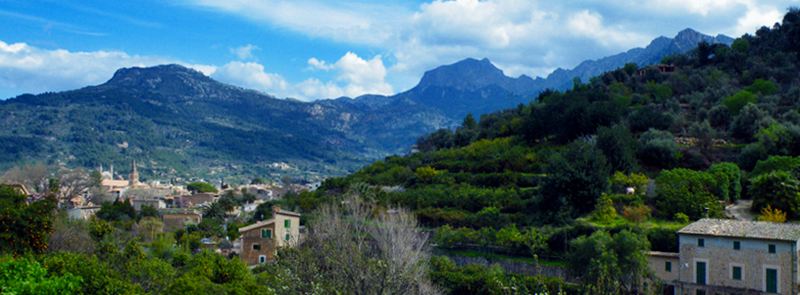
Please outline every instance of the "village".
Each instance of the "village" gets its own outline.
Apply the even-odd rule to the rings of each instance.
[[[245,221],[254,220],[253,216],[260,207],[266,207],[271,214],[261,213],[270,217],[239,228],[237,238],[221,237],[203,237],[200,241],[202,250],[209,250],[228,257],[239,256],[247,265],[254,266],[272,260],[277,248],[296,244],[302,237],[304,229],[300,224],[300,213],[289,211],[269,203],[278,200],[288,193],[295,193],[317,189],[318,184],[284,184],[259,180],[249,184],[237,185],[226,184],[222,179],[217,187],[203,182],[203,188],[197,189],[190,185],[164,184],[157,181],[147,182],[141,181],[136,163],[134,160],[126,178],[116,174],[112,165],[109,170],[97,169],[101,177],[99,190],[92,190],[87,187],[74,192],[69,196],[59,199],[58,207],[65,212],[70,220],[88,221],[93,219],[102,208],[100,202],[111,203],[120,203],[132,207],[137,213],[155,215],[162,222],[155,231],[162,233],[173,232],[202,224],[204,214],[225,195],[247,195],[248,199],[240,204],[232,206],[224,212],[225,228],[231,220]],[[43,197],[22,184],[9,184],[16,188],[20,193],[29,196],[29,201],[34,201]]]
[[[751,221],[738,215],[730,219],[718,219],[704,218],[689,224],[677,231],[678,241],[677,252],[647,251],[646,255],[652,279],[644,283],[659,285],[665,294],[762,294],[766,293],[795,294],[800,277],[797,271],[800,267],[800,224]],[[175,232],[200,225],[205,215],[226,195],[243,194],[251,196],[240,205],[231,206],[224,212],[225,228],[229,220],[252,221],[237,228],[233,239],[230,234],[223,237],[206,236],[201,239],[199,250],[209,250],[230,258],[240,259],[251,268],[274,261],[278,248],[295,246],[303,240],[305,232],[300,213],[284,209],[274,203],[288,193],[315,190],[319,185],[286,185],[262,182],[235,186],[220,181],[218,188],[206,183],[205,190],[190,185],[164,184],[156,182],[141,182],[135,161],[126,179],[115,174],[112,167],[107,171],[97,169],[102,177],[100,192],[118,203],[127,204],[137,212],[147,211],[156,212],[161,223],[156,232]],[[87,199],[100,200],[91,196],[90,189],[75,194],[59,205],[71,220],[92,220],[102,207]],[[20,193],[35,197],[23,184],[15,184]],[[629,186],[626,193],[635,194],[635,189]],[[253,218],[253,214],[262,214],[261,219]]]

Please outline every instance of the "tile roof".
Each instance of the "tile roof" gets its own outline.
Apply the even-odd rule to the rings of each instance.
[[[725,237],[737,237],[753,239],[759,239],[789,241],[796,241],[800,240],[800,224],[763,222],[755,221],[748,221],[725,219],[702,219],[690,224],[678,231],[679,234],[684,234],[703,235]]]
[[[267,225],[274,223],[274,218],[273,218],[263,221],[259,221],[253,224],[239,228],[239,232],[241,233],[261,227]],[[277,209],[274,213],[291,216],[297,217],[299,218],[300,217],[300,213],[285,210],[279,209]]]

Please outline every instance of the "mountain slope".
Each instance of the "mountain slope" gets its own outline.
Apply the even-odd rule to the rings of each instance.
[[[662,58],[675,54],[685,53],[697,47],[697,44],[704,41],[710,44],[714,44],[719,43],[729,45],[733,42],[733,39],[724,35],[718,35],[714,37],[702,34],[694,30],[687,28],[677,34],[674,38],[661,37],[654,39],[646,48],[635,48],[622,53],[595,60],[587,60],[581,63],[573,69],[567,70],[559,68],[552,73],[538,86],[544,88],[566,90],[572,87],[572,83],[573,78],[577,77],[584,81],[588,81],[590,78],[623,66],[627,63],[634,63],[640,66],[655,64],[661,61]]]
[[[689,50],[701,40],[727,43],[730,39],[722,36],[714,38],[686,29],[673,39],[663,37],[653,41],[649,46],[595,61],[587,61],[571,71],[557,71],[545,79],[522,76],[516,78],[508,77],[488,60],[467,59],[427,71],[415,88],[392,96],[366,95],[354,99],[344,98],[307,103],[276,98],[257,92],[220,83],[198,72],[176,65],[119,69],[107,83],[71,91],[20,96],[0,103],[0,169],[21,161],[39,161],[88,167],[114,163],[123,169],[133,157],[149,167],[145,172],[160,176],[183,175],[213,175],[218,172],[241,175],[314,172],[322,175],[341,174],[374,159],[390,154],[406,153],[419,136],[441,128],[455,128],[469,112],[476,116],[530,102],[545,88],[563,89],[571,86],[572,77],[587,77],[632,62],[649,65],[672,53]],[[270,163],[287,162],[299,169],[275,171]]]
[[[21,96],[0,103],[0,112],[10,115],[0,119],[0,135],[6,139],[7,157],[28,160],[44,159],[89,167],[109,163],[126,163],[128,158],[137,158],[151,168],[167,174],[195,169],[211,171],[217,168],[246,165],[265,174],[263,167],[272,162],[287,161],[300,165],[315,166],[327,173],[345,170],[371,154],[366,145],[335,128],[345,121],[336,116],[326,116],[335,106],[322,107],[289,100],[283,100],[217,82],[193,70],[175,65],[157,67],[120,69],[108,83],[72,91]],[[31,151],[12,142],[36,142],[37,149]]]

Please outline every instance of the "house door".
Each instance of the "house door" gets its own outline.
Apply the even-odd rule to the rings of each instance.
[[[696,262],[696,284],[701,285],[705,285],[707,276],[706,275],[706,262],[698,262],[700,261]]]
[[[778,291],[778,273],[777,269],[766,268],[766,274],[765,272],[766,290],[764,291],[771,293],[777,293]]]

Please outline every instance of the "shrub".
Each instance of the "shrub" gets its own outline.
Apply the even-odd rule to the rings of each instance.
[[[652,210],[649,206],[643,205],[637,205],[633,206],[623,206],[623,217],[628,220],[632,222],[636,222],[637,223],[645,221],[650,217]]]
[[[786,213],[781,210],[776,208],[772,208],[770,204],[768,206],[762,209],[759,218],[760,221],[763,221],[779,223],[785,223],[787,219],[786,217]]]

